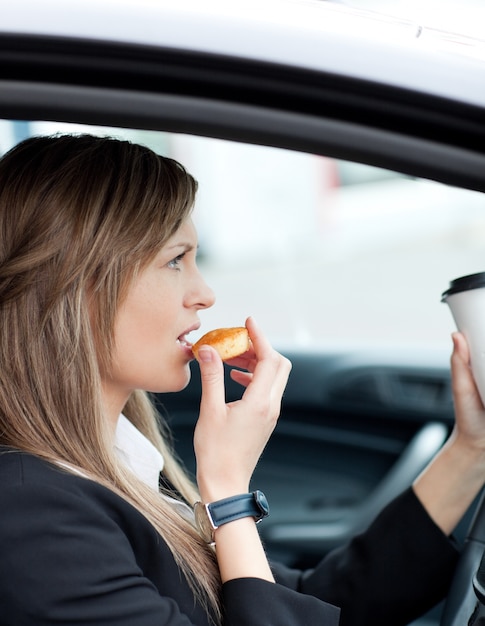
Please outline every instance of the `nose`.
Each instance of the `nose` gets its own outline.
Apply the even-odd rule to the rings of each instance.
[[[208,285],[199,270],[197,268],[194,278],[193,287],[190,298],[190,306],[194,306],[198,309],[204,309],[209,308],[214,305],[216,298],[214,292]]]

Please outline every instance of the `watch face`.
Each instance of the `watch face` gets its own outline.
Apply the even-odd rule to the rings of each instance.
[[[254,494],[255,501],[261,513],[260,517],[259,517],[258,521],[261,521],[265,517],[269,516],[269,505],[266,497],[262,491],[256,490]]]
[[[213,532],[214,528],[209,518],[207,510],[205,505],[201,502],[197,502],[194,506],[194,510],[195,520],[197,527],[202,538],[206,543],[213,543]]]

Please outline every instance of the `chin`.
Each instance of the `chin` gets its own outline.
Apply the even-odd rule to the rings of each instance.
[[[165,381],[164,385],[157,388],[154,392],[157,393],[175,393],[181,391],[186,388],[189,383],[191,379],[191,371],[188,365],[187,366],[182,374],[176,378],[174,377],[170,382]]]

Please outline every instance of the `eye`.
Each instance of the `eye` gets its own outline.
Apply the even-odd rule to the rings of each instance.
[[[168,262],[167,267],[171,269],[180,269],[180,264],[184,257],[186,253],[184,252]]]

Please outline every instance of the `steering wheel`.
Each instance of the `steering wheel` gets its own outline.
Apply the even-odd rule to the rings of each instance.
[[[465,540],[464,545],[447,598],[439,626],[466,626],[475,610],[477,603],[477,596],[481,597],[484,589],[483,584],[485,580],[485,557],[482,564],[482,558],[485,552],[485,491],[480,499]],[[475,577],[480,567],[480,574],[477,581]],[[477,624],[485,623],[480,620]]]

